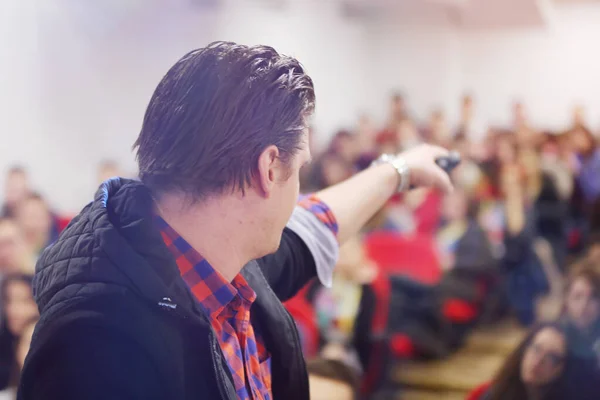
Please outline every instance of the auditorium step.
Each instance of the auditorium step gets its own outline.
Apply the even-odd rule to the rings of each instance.
[[[507,356],[521,340],[525,331],[512,322],[507,321],[492,327],[479,329],[470,336],[464,347],[446,359],[426,362],[412,362],[399,364],[395,371],[394,380],[405,388],[396,398],[404,400],[464,399],[467,393],[479,385],[491,379],[495,374]]]

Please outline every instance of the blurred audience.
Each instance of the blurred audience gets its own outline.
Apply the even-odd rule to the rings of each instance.
[[[565,132],[537,131],[528,119],[524,102],[514,101],[512,108],[512,120],[507,129],[486,126],[478,115],[472,95],[462,97],[459,122],[451,130],[442,109],[433,110],[422,126],[412,117],[404,96],[395,94],[390,98],[388,118],[378,131],[368,116],[362,114],[355,129],[340,131],[305,174],[301,190],[310,191],[334,184],[367,167],[381,154],[400,151],[421,142],[434,143],[461,152],[462,162],[451,174],[456,187],[455,192],[443,198],[435,191],[419,190],[396,196],[368,224],[362,237],[370,255],[366,258],[358,240],[342,252],[334,286],[330,289],[315,286],[301,294],[304,306],[313,316],[321,354],[341,359],[363,373],[363,385],[373,378],[369,358],[379,364],[378,380],[384,379],[390,356],[394,359],[443,357],[458,349],[475,327],[512,316],[525,327],[538,321],[538,302],[544,298],[561,298],[566,284],[565,304],[560,327],[552,325],[540,332],[540,340],[554,335],[555,350],[567,354],[563,335],[569,338],[569,350],[582,361],[571,369],[583,376],[592,369],[589,354],[596,354],[597,346],[594,272],[600,262],[600,147],[585,122],[582,109],[574,110],[573,125]],[[511,379],[513,390],[522,390],[544,368],[537,366],[521,380],[520,389],[515,389],[515,374]],[[581,272],[570,264],[584,255],[591,266]],[[436,278],[423,280],[417,271],[439,268]],[[385,333],[384,341],[373,340],[375,328],[383,323]],[[562,369],[557,367],[548,377],[548,382],[560,379]],[[366,313],[368,303],[379,311],[381,303],[387,306],[385,312]],[[528,347],[537,348],[528,342],[521,347],[521,358],[528,359]],[[398,252],[411,248],[414,255],[402,257],[394,252],[394,245]],[[425,260],[430,253],[438,261]],[[537,330],[528,340],[537,339]],[[364,282],[356,277],[371,277]]]

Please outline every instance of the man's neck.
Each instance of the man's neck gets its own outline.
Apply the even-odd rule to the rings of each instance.
[[[199,253],[217,271],[230,282],[238,274],[243,266],[253,258],[252,251],[252,244],[247,242],[248,235],[244,233],[247,228],[244,218],[245,211],[242,202],[234,196],[222,196],[218,198],[212,198],[190,206],[186,204],[184,198],[174,195],[165,195],[155,202],[157,211],[161,217]]]

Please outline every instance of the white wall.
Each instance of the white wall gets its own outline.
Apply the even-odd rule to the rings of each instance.
[[[479,119],[493,125],[510,124],[511,105],[517,98],[526,104],[530,121],[541,128],[563,129],[571,122],[571,113],[575,105],[584,104],[588,121],[595,130],[600,127],[600,54],[597,50],[597,40],[600,36],[600,5],[596,4],[555,8],[548,26],[528,29],[461,29],[452,24],[436,21],[436,26],[426,23],[382,25],[374,23],[368,31],[371,48],[371,75],[373,107],[380,105],[388,96],[391,88],[396,88],[406,93],[415,115],[423,119],[435,105],[443,105],[453,121],[458,115],[460,98],[466,91],[474,95]],[[386,109],[373,110],[380,119]]]
[[[478,99],[478,109],[493,123],[506,122],[512,98],[521,98],[527,106],[532,122],[543,127],[563,129],[569,123],[573,106],[580,103],[585,106],[589,124],[595,129],[600,127],[600,56],[597,42],[600,35],[600,5],[569,7],[555,10],[554,17],[548,27],[543,29],[508,31],[473,31],[460,33],[462,72],[462,85],[475,93]]]
[[[258,6],[259,0],[241,2],[232,0],[219,9],[192,8],[189,1],[129,0],[82,1],[78,0],[2,0],[0,7],[10,8],[10,13],[0,9],[2,33],[0,43],[10,63],[0,62],[2,116],[2,140],[0,150],[0,170],[16,162],[28,165],[36,186],[62,211],[76,211],[92,197],[96,165],[103,158],[114,158],[129,170],[134,171],[135,165],[130,148],[138,133],[146,105],[156,84],[169,67],[186,52],[215,40],[231,40],[251,44],[268,44],[301,60],[315,81],[318,106],[315,123],[322,134],[351,123],[366,101],[364,45],[365,38],[358,22],[342,20],[333,2],[300,1],[280,10]]]
[[[387,102],[392,91],[397,90],[403,93],[406,97],[412,113],[418,119],[425,119],[431,111],[441,107],[451,114],[456,112],[456,94],[460,89],[460,46],[457,33],[452,27],[442,24],[434,25],[414,25],[404,26],[375,24],[368,29],[370,47],[368,52],[369,66],[370,111],[377,121],[383,122],[387,116]]]

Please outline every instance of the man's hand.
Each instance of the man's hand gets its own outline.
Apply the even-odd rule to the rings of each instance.
[[[317,193],[317,197],[327,204],[335,216],[339,227],[338,240],[340,244],[357,234],[364,225],[389,199],[398,189],[399,175],[395,167],[389,163],[383,163],[362,171],[349,179]],[[415,187],[435,187],[447,192],[452,191],[452,185],[448,174],[434,162],[437,158],[448,156],[448,151],[439,147],[428,145],[422,145],[400,154],[409,170],[410,184]]]
[[[424,144],[418,146],[399,154],[405,161],[410,171],[410,183],[411,187],[435,187],[447,193],[452,191],[453,187],[449,175],[434,162],[440,157],[445,157],[449,155],[449,151],[441,147]]]

